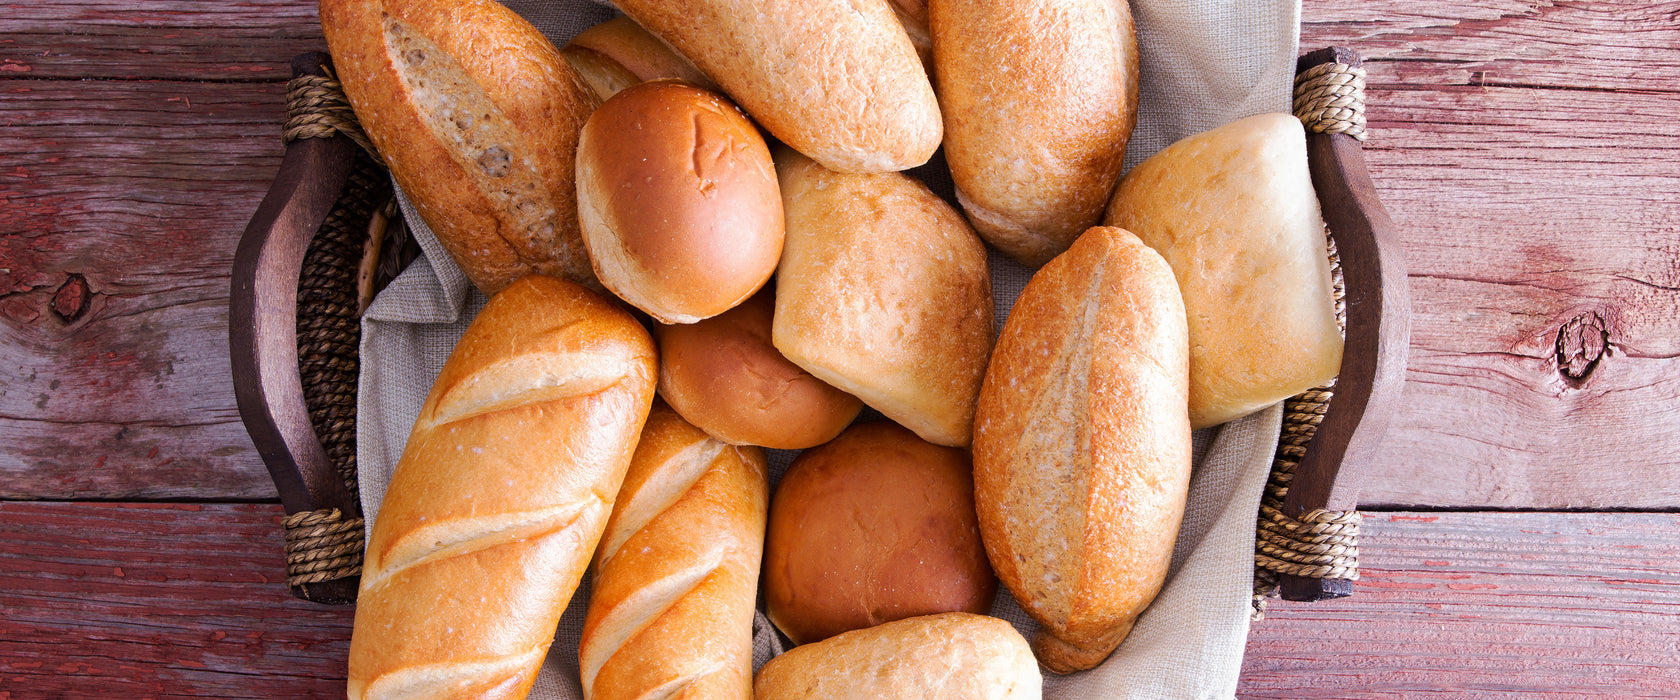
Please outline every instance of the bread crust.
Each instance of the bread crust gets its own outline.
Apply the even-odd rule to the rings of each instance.
[[[834,440],[799,455],[778,484],[766,545],[764,588],[767,615],[796,645],[817,641],[842,633],[908,617],[956,611],[983,613],[990,609],[997,588],[976,523],[970,458],[962,449],[931,445],[888,420],[855,425]]]
[[[351,698],[408,697],[407,693],[441,693],[477,697],[522,697],[533,681],[563,612],[600,537],[653,397],[656,363],[652,340],[628,313],[594,293],[566,281],[533,274],[493,298],[462,337],[428,395],[397,466],[368,542],[350,651],[348,692]]]
[[[783,245],[783,208],[774,167],[766,144],[753,124],[723,96],[671,79],[638,84],[615,95],[591,116],[581,134],[577,157],[578,206],[583,235],[595,271],[605,288],[664,323],[692,323],[730,309],[760,289],[775,271]]]
[[[781,355],[772,344],[773,292],[767,288],[729,311],[693,324],[657,326],[653,331],[661,349],[659,394],[680,414],[712,436],[729,443],[779,449],[806,449],[828,442],[851,424],[863,407],[861,401],[811,375]]]
[[[650,697],[749,698],[752,678],[752,632],[769,488],[764,453],[760,448],[730,446],[706,435],[663,404],[654,404],[596,557],[594,587],[579,649],[585,697],[595,700],[632,699]]]
[[[493,0],[320,0],[320,16],[339,77],[361,123],[400,186],[451,257],[478,288],[491,296],[526,274],[542,273],[597,287],[578,229],[574,180],[578,131],[599,101],[591,87],[532,25]]]
[[[882,700],[1038,700],[1042,695],[1042,679],[1025,640],[1005,621],[985,616],[959,612],[910,618],[846,633],[818,643],[801,646],[780,655],[761,668],[753,686],[756,700],[867,698]]]
[[[917,181],[898,173],[859,175],[833,172],[797,153],[782,149],[776,156],[788,229],[779,273],[772,342],[783,355],[818,378],[853,395],[931,443],[965,447],[971,440],[974,404],[992,345],[993,307],[990,273],[983,243],[952,208]]]
[[[943,129],[934,92],[909,37],[885,0],[802,0],[798,2],[761,3],[748,0],[698,0],[679,4],[657,0],[619,0],[618,8],[690,59],[775,137],[833,170],[862,173],[904,170],[925,163],[940,144]]]
[[[981,392],[973,445],[977,512],[989,557],[1001,581],[1043,628],[1033,645],[1041,664],[1058,673],[1092,668],[1108,657],[1162,586],[1182,516],[1191,466],[1190,429],[1187,408],[1188,344],[1184,310],[1171,270],[1159,255],[1122,229],[1099,227],[1087,231],[1069,250],[1038,271],[1021,294],[1002,331]]]
[[[1064,250],[1087,228],[1097,223],[1119,179],[1122,160],[1136,119],[1139,59],[1130,11],[1123,0],[1014,0],[1007,2],[971,2],[964,0],[930,0],[928,11],[932,31],[938,94],[944,118],[945,152],[961,205],[977,232],[988,242],[1027,266],[1039,267]]]
[[[1204,428],[1238,418],[1332,380],[1340,370],[1343,341],[1337,322],[1322,217],[1307,162],[1304,127],[1293,115],[1274,113],[1245,118],[1177,142],[1132,169],[1117,189],[1104,222],[1131,230],[1146,244],[1160,252],[1176,273],[1188,315],[1191,342],[1190,410],[1193,427]]]

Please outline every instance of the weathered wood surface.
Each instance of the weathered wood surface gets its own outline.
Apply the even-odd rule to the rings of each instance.
[[[234,409],[227,349],[227,302],[234,245],[278,166],[284,84],[228,85],[181,82],[0,81],[0,212],[0,446],[0,498],[273,498],[274,492]],[[86,288],[85,302],[53,306],[66,288]]]
[[[1680,506],[1680,353],[1680,119],[1680,2],[1533,3],[1498,0],[1381,8],[1346,0],[1306,0],[1303,47],[1342,43],[1364,51],[1372,76],[1370,170],[1406,244],[1416,316],[1406,401],[1390,430],[1391,469],[1366,484],[1366,503],[1533,507]],[[236,4],[177,0],[56,0],[7,4],[0,16],[0,205],[0,445],[0,498],[269,498],[274,493],[235,417],[224,339],[227,278],[234,242],[277,167],[286,60],[320,44],[313,1],[267,0]]]
[[[1534,698],[1673,697],[1680,692],[1680,555],[1680,514],[1414,513],[1370,513],[1364,575],[1353,598],[1309,604],[1274,602],[1267,618],[1253,626],[1239,695],[1256,698],[1471,697],[1499,692]],[[0,698],[97,697],[332,697],[341,694],[352,611],[293,600],[283,582],[278,505],[27,503],[0,504]]]

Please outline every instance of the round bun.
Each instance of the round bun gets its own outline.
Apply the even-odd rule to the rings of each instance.
[[[660,326],[654,330],[661,349],[659,393],[680,415],[715,438],[735,445],[755,445],[776,449],[805,449],[830,441],[855,419],[863,404],[856,398],[819,380],[782,356],[771,343],[771,328],[774,306],[772,291],[768,288],[725,313],[693,324]]]
[[[751,122],[725,97],[681,82],[661,80],[629,87],[603,103],[586,122],[580,138],[577,163],[579,219],[593,268],[606,288],[663,323],[691,323],[726,311],[752,295],[770,278],[780,257],[783,239],[783,211],[774,168],[765,142]]]
[[[890,421],[854,425],[833,441],[800,454],[783,477],[771,502],[763,575],[768,617],[797,644],[819,641],[844,632],[919,615],[949,612],[985,612],[990,608],[997,584],[981,541],[974,506],[970,458],[965,450],[933,445]]]

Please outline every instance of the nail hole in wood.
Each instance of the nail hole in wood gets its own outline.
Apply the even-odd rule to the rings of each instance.
[[[1570,387],[1577,388],[1584,384],[1598,365],[1608,345],[1608,335],[1603,318],[1597,312],[1589,312],[1574,317],[1560,328],[1556,343],[1556,358],[1560,375]]]
[[[67,323],[74,322],[86,312],[89,306],[92,294],[84,276],[80,274],[71,274],[68,279],[55,293],[50,303],[51,310],[63,321]]]

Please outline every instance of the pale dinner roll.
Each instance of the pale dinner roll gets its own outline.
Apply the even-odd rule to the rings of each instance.
[[[764,564],[764,593],[768,617],[797,644],[819,641],[840,633],[918,615],[955,611],[984,612],[990,608],[997,586],[980,537],[974,506],[970,459],[964,450],[933,445],[887,420],[856,425],[831,442],[800,454],[783,477],[772,501]]]
[[[1188,315],[1190,346],[1190,416],[1197,429],[1232,420],[1329,381],[1340,369],[1343,342],[1336,319],[1323,222],[1307,164],[1304,128],[1294,116],[1278,113],[1249,117],[1179,141],[1136,166],[1123,179],[1108,210],[1106,224],[1128,229],[1163,256],[1175,273]]]
[[[1043,679],[1024,639],[1007,621],[963,612],[910,618],[844,634],[820,643],[799,647],[774,658],[760,670],[753,687],[756,700],[836,699],[903,700],[1037,700],[1042,697]]]
[[[863,405],[860,400],[819,380],[782,356],[772,345],[773,293],[768,287],[740,305],[720,315],[693,324],[659,325],[653,330],[660,347],[659,393],[678,413],[715,438],[736,445],[755,445],[775,449],[805,449],[831,440],[856,418]]]
[[[975,401],[993,341],[993,309],[991,283],[984,245],[958,213],[916,180],[898,173],[863,175],[835,173],[789,149],[778,150],[777,165],[786,209],[787,241],[778,275],[773,341],[788,359],[821,379],[853,395],[931,443],[965,447],[971,440]]]
[[[597,25],[577,35],[560,51],[604,99],[629,86],[642,82],[666,78],[677,79],[708,89],[716,89],[715,85],[686,59],[627,17],[620,16]]]
[[[753,295],[774,273],[783,243],[783,215],[775,171],[766,144],[753,124],[732,104],[720,95],[676,81],[655,81],[628,88],[605,102],[583,127],[577,158],[579,218],[593,267],[605,288],[664,323],[690,323],[721,313]]]

